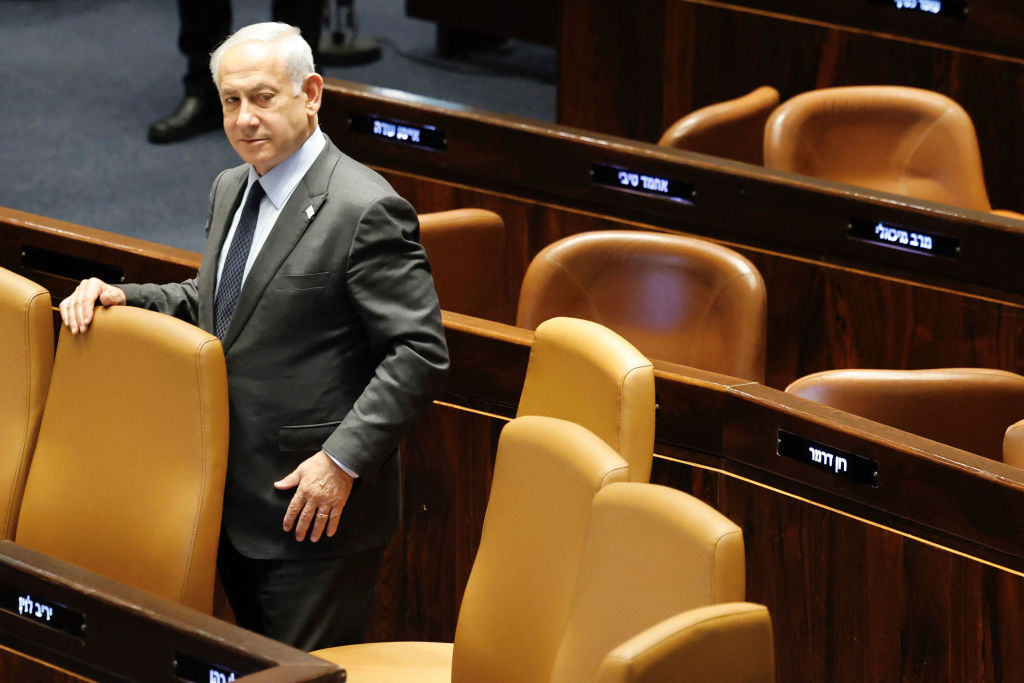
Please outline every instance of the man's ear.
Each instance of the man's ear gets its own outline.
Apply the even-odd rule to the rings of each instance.
[[[321,75],[317,73],[308,75],[304,83],[304,93],[307,99],[306,106],[307,114],[311,116],[316,116],[321,105],[324,81]]]

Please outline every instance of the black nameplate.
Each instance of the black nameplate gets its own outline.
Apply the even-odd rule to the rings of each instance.
[[[177,651],[174,662],[174,674],[178,679],[192,683],[229,683],[239,677],[239,673],[219,665],[215,665],[201,659]]]
[[[777,454],[826,471],[837,477],[876,487],[878,483],[878,466],[873,460],[829,446],[815,442],[783,430],[778,430]]]
[[[848,227],[848,237],[894,249],[932,256],[939,256],[956,260],[960,254],[960,243],[958,239],[927,232],[913,230],[897,225],[862,219],[854,217],[850,219]]]
[[[439,151],[446,151],[447,146],[445,134],[434,126],[415,124],[373,116],[352,113],[349,120],[349,128],[354,132],[380,138],[403,145]]]
[[[959,19],[966,19],[968,15],[968,0],[867,0],[867,5],[887,6],[900,11],[936,16],[944,16]]]
[[[34,591],[26,591],[0,584],[0,610],[24,618],[48,628],[79,638],[84,640],[86,619],[82,613],[77,612]]]
[[[592,164],[591,179],[593,183],[619,190],[649,196],[657,197],[687,204],[692,204],[695,197],[695,189],[693,184],[658,176],[642,173],[637,171],[614,166],[601,164]]]

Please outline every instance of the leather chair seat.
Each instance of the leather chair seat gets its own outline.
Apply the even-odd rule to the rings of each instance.
[[[981,155],[974,126],[968,114],[957,102],[937,92],[902,86],[848,86],[819,89],[799,94],[778,106],[767,121],[764,136],[764,163],[766,167],[882,191],[987,212],[992,209],[985,185]],[[1001,215],[1018,217],[1011,212],[999,211]]]
[[[349,681],[356,683],[363,681],[378,683],[407,683],[414,681],[421,683],[451,683],[453,643],[408,641],[401,642],[365,643],[338,647],[316,652],[317,656],[344,667]]]
[[[8,270],[0,268],[0,339],[0,375],[3,379],[3,389],[0,393],[0,537],[9,541],[14,537],[26,481],[36,444],[53,366],[53,326],[50,294],[45,288]]]
[[[502,429],[480,542],[459,611],[454,644],[395,643],[331,648],[312,653],[350,669],[349,680],[361,683],[422,680],[416,663],[423,663],[425,680],[442,680],[447,664],[451,683],[512,683],[547,680],[567,615],[586,534],[586,526],[594,494],[604,486],[629,479],[629,466],[611,447],[580,425],[551,417],[527,416],[514,419]]]
[[[420,239],[430,262],[435,286],[442,309],[504,323],[512,323],[512,316],[509,299],[505,244],[506,240],[504,222],[497,213],[480,209],[457,209],[448,211],[419,214]]]
[[[655,421],[654,371],[652,363],[626,340],[603,326],[586,320],[560,317],[546,320],[537,327],[531,349],[527,371],[516,416],[539,415],[563,419],[581,425],[601,438],[629,463],[632,481],[648,481],[652,465]]]
[[[598,322],[622,336],[647,357],[682,364],[755,381],[763,380],[766,349],[766,290],[760,273],[745,257],[719,244],[679,235],[646,231],[607,230],[575,234],[547,246],[533,258],[522,281],[516,325],[533,330],[543,321],[560,315]]]
[[[763,142],[765,125],[769,116],[780,100],[779,92],[771,86],[762,86],[742,96],[697,109],[682,117],[665,130],[657,145],[730,159],[758,165],[763,164]]]
[[[771,620],[766,606],[749,603],[722,603],[685,611],[656,624],[616,647],[602,661],[595,683],[678,683],[683,675],[688,683],[771,683],[774,679],[774,658]]]
[[[74,336],[64,327],[61,332],[37,445],[26,485],[15,542],[208,614],[212,609],[228,444],[228,402],[225,360],[220,341],[197,327],[163,314],[130,307],[98,308],[88,333]]]
[[[788,386],[785,391],[883,424],[996,460],[1003,458],[1004,434],[1008,427],[1024,416],[1024,376],[1002,370],[979,368],[942,368],[916,370],[843,369],[819,372],[800,378]]]

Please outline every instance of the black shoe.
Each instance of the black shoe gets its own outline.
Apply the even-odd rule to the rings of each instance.
[[[149,128],[147,137],[151,143],[169,143],[189,139],[210,130],[220,127],[222,119],[221,107],[218,101],[193,95],[186,95],[175,111],[170,115],[153,123]]]

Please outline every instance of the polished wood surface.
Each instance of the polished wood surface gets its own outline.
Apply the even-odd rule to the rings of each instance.
[[[110,580],[74,566],[5,541],[0,541],[0,676],[4,681],[171,681],[183,680],[175,675],[175,662],[188,656],[238,674],[236,680],[251,683],[324,683],[345,681],[344,671],[325,661],[174,603]],[[63,606],[84,617],[84,631],[74,635],[47,625],[45,621],[19,616],[19,597]],[[212,680],[207,670],[199,680]]]
[[[768,604],[776,633],[778,680],[881,681],[1014,680],[1024,667],[1021,663],[1024,552],[1019,542],[1024,532],[1024,472],[827,408],[751,382],[656,362],[657,419],[656,457],[652,481],[691,492],[723,512],[743,528],[747,554],[747,599]],[[514,328],[446,313],[445,328],[455,338],[452,378],[459,395],[448,394],[410,438],[405,476],[416,491],[407,497],[405,544],[406,571],[416,572],[402,583],[393,571],[380,585],[379,594],[402,590],[404,619],[375,621],[374,638],[452,639],[457,613],[457,596],[461,595],[483,514],[497,437],[520,387],[517,377],[525,371],[524,337]],[[776,450],[778,429],[785,429],[832,447],[874,459],[880,469],[877,488],[841,479],[814,467],[778,456]],[[460,406],[477,382],[483,395],[506,409],[492,417]],[[519,357],[520,372],[489,372],[489,359]]]
[[[405,0],[406,14],[412,17],[433,21],[445,26],[496,36],[518,38],[543,44],[553,45],[558,42],[559,28],[559,3],[548,0],[521,0],[517,3],[499,0]]]
[[[445,103],[413,97],[399,97],[363,86],[332,81],[327,90],[323,126],[342,148],[379,168],[396,188],[422,212],[461,207],[481,207],[502,215],[507,227],[508,298],[515,303],[523,273],[536,252],[557,239],[586,230],[628,228],[678,232],[712,239],[742,252],[763,273],[768,291],[767,385],[777,388],[813,371],[850,367],[907,368],[978,366],[1024,372],[1024,287],[1017,274],[1017,254],[1024,253],[1024,234],[1018,221],[766,171],[756,167],[479,111],[452,109]],[[893,250],[848,238],[850,217],[869,217],[961,239],[961,259],[953,260]],[[590,181],[590,167],[597,161],[695,181],[699,191],[694,206],[598,187]],[[447,135],[448,152],[415,149],[351,131],[347,116],[366,112],[419,125],[435,125]]]
[[[654,481],[694,493],[742,525],[747,549],[747,597],[770,607],[776,635],[778,679],[848,681],[1016,680],[1022,672],[1024,571],[1024,471],[829,409],[752,382],[655,361],[658,403]],[[526,369],[531,333],[506,325],[446,312],[443,317],[452,355],[452,371],[445,393],[404,444],[405,526],[392,544],[377,590],[377,609],[369,634],[372,639],[450,640],[454,634],[459,600],[476,550],[500,428],[514,412]],[[778,429],[786,429],[829,447],[872,458],[878,465],[878,487],[858,484],[777,455]],[[118,247],[93,242],[96,252],[116,264]],[[166,265],[186,272],[190,265]]]
[[[654,142],[671,122],[696,108],[738,96],[762,84],[776,87],[784,99],[811,89],[845,85],[906,85],[945,93],[967,110],[977,129],[990,197],[995,208],[1024,210],[1017,160],[1024,151],[1024,142],[1019,140],[1016,117],[1024,105],[1024,51],[1019,40],[1024,11],[1014,0],[971,0],[967,20],[903,11],[858,0],[803,2],[795,0],[650,0],[640,12],[635,4],[603,0],[563,0],[563,22],[559,59],[559,121],[567,125]]]

